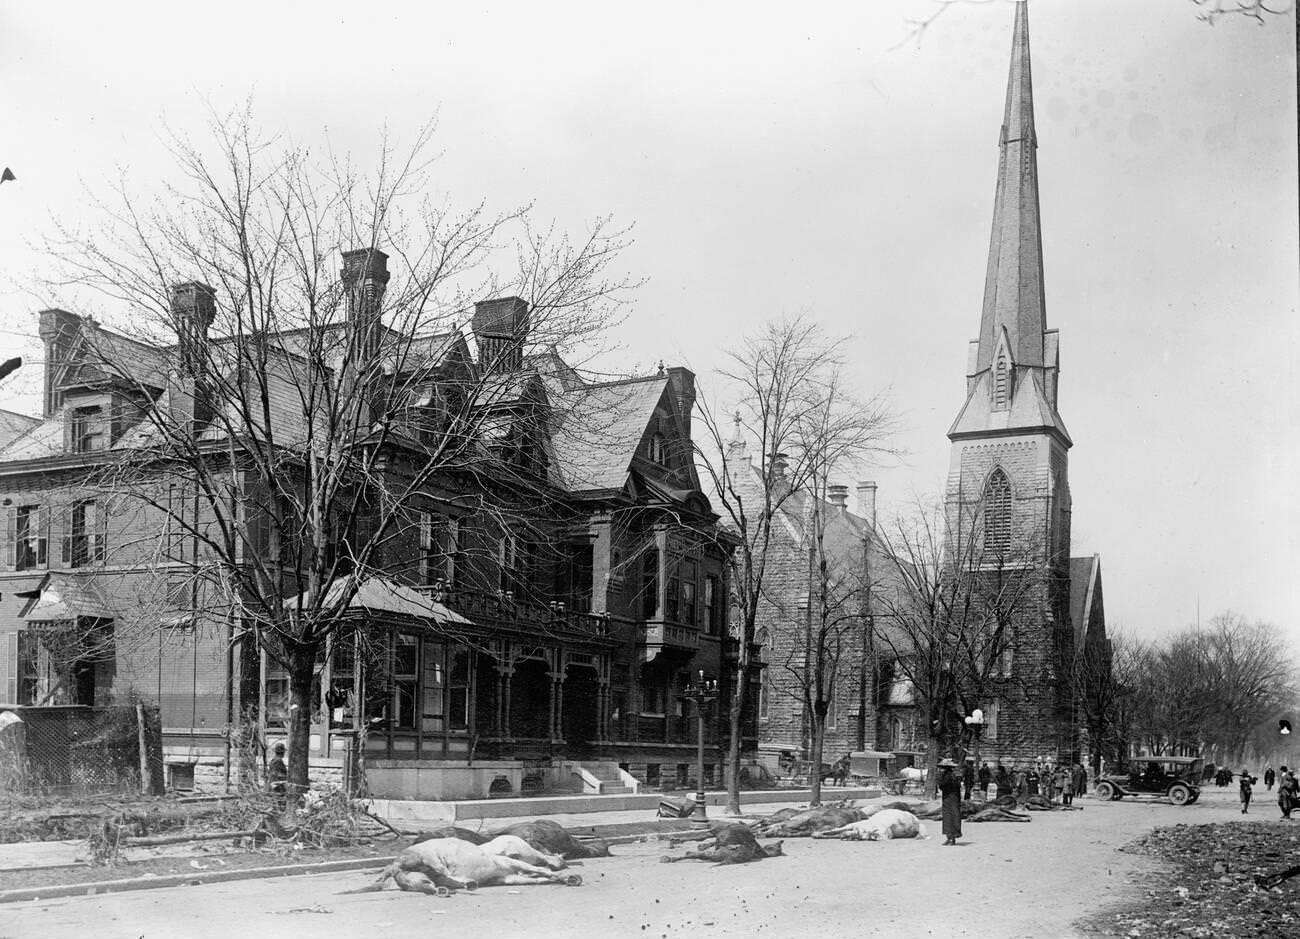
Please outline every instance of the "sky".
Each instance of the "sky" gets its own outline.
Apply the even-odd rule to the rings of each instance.
[[[41,359],[34,311],[65,301],[32,286],[49,270],[39,242],[55,220],[75,226],[86,220],[87,195],[123,170],[135,192],[149,194],[175,173],[165,144],[168,132],[200,137],[209,116],[252,100],[258,124],[297,142],[349,152],[365,166],[382,131],[409,142],[428,119],[437,118],[435,183],[455,204],[534,205],[538,215],[578,234],[600,215],[634,227],[622,265],[643,283],[603,368],[645,372],[661,360],[691,366],[707,396],[728,353],[766,321],[801,314],[844,338],[849,380],[862,397],[884,392],[896,419],[896,458],[861,471],[879,482],[883,517],[941,493],[948,468],[947,430],[964,400],[966,344],[978,331],[1013,14],[1006,0],[952,3],[918,36],[909,24],[942,9],[931,0],[879,0],[812,4],[740,3],[246,3],[7,4],[0,12],[0,158],[19,178],[0,187],[0,342],[28,363],[0,385],[0,407],[32,412]],[[1228,610],[1283,626],[1300,647],[1300,506],[1293,481],[1300,470],[1296,89],[1294,17],[1203,23],[1189,0],[1030,0],[1048,325],[1061,333],[1061,412],[1072,436],[1073,554],[1101,553],[1109,627],[1152,638]]]

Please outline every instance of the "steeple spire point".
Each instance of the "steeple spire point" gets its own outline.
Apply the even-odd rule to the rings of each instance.
[[[1004,114],[999,143],[1000,158],[976,368],[977,372],[990,368],[1000,333],[1005,328],[1014,362],[1017,366],[1044,366],[1044,334],[1046,330],[1039,201],[1027,8],[1027,3],[1022,0],[1016,6],[1011,57]]]

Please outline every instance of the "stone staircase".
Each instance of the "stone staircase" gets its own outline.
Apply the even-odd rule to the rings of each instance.
[[[632,789],[624,784],[616,763],[608,762],[593,762],[583,761],[580,765],[587,772],[598,780],[600,786],[598,795],[623,795],[632,793]]]

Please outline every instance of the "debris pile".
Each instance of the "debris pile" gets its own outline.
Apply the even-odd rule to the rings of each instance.
[[[1277,875],[1287,872],[1300,856],[1300,827],[1280,822],[1186,825],[1158,828],[1130,843],[1120,850],[1167,860],[1173,868],[1157,874],[1142,900],[1130,907],[1104,913],[1081,925],[1097,935],[1131,937],[1232,937],[1238,939],[1300,935],[1300,877],[1278,880]]]

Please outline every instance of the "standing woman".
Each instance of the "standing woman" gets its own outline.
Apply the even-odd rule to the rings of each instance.
[[[1278,803],[1283,818],[1290,819],[1293,806],[1291,800],[1291,792],[1289,781],[1290,774],[1286,765],[1282,765],[1278,777]]]
[[[944,846],[955,845],[961,834],[961,782],[956,772],[956,764],[950,759],[944,759],[938,764],[941,771],[938,787],[942,798],[942,831],[946,839]]]

